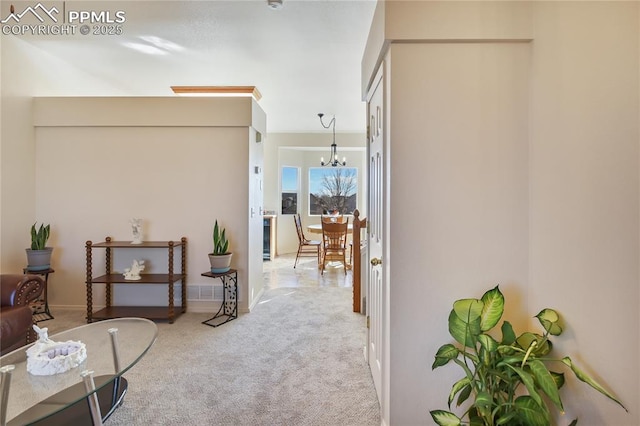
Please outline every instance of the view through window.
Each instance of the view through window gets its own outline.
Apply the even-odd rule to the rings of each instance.
[[[319,215],[331,213],[348,214],[352,214],[356,208],[357,204],[357,191],[358,185],[357,172],[357,168],[349,167],[313,167],[309,169],[309,215]]]
[[[281,195],[282,207],[281,214],[285,215],[288,214],[294,214],[298,213],[298,209],[299,179],[299,167],[291,167],[285,166],[282,167],[281,180]]]

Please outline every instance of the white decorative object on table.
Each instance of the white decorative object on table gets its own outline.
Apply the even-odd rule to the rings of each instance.
[[[34,375],[42,376],[63,373],[73,368],[77,367],[87,358],[86,347],[84,343],[77,341],[56,342],[48,339],[48,328],[44,328],[40,329],[37,325],[33,325],[33,328],[37,333],[39,337],[37,342],[26,351],[27,355],[27,371]]]
[[[129,221],[132,227],[133,237],[131,244],[141,244],[142,242],[142,219],[138,218],[133,218]]]
[[[124,276],[126,280],[140,280],[141,278],[140,274],[145,268],[144,261],[142,260],[139,261],[134,259],[131,267],[125,269]]]

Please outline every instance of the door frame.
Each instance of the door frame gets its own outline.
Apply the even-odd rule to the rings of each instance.
[[[378,349],[381,358],[380,388],[378,392],[380,397],[381,421],[382,426],[390,424],[390,322],[389,279],[390,261],[389,250],[389,203],[390,173],[389,168],[390,162],[388,157],[389,147],[389,117],[387,113],[388,109],[389,96],[387,60],[382,60],[368,89],[366,97],[367,131],[367,177],[371,178],[370,161],[370,138],[372,130],[370,126],[370,101],[375,90],[382,90],[381,114],[382,126],[382,140],[381,147],[382,157],[381,196],[382,200],[381,213],[382,256],[383,262],[381,266],[382,288],[381,313],[382,339]],[[369,323],[374,321],[370,318],[371,312],[370,282],[371,240],[371,234],[368,230],[367,235],[366,276],[367,324],[368,328],[365,355],[370,365],[369,353],[370,343]],[[372,212],[371,199],[372,190],[369,179],[367,183],[368,205],[368,212]],[[373,226],[372,221],[368,220],[367,227]]]

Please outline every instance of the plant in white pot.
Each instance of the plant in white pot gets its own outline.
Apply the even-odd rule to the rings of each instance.
[[[209,257],[212,273],[224,273],[229,271],[231,262],[232,254],[229,250],[229,241],[226,236],[226,228],[220,228],[216,219],[213,232],[213,252],[209,254]]]
[[[50,225],[41,224],[39,228],[36,227],[37,222],[32,225],[30,233],[31,235],[31,248],[26,249],[27,259],[27,269],[30,271],[42,271],[50,268],[51,257],[53,248],[51,247],[45,247],[50,235]]]

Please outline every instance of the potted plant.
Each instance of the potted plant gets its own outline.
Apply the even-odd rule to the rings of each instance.
[[[26,249],[27,259],[27,269],[30,271],[41,271],[50,269],[50,261],[53,248],[51,247],[45,247],[50,235],[50,225],[41,224],[39,228],[36,228],[37,221],[31,228],[31,248]]]
[[[548,336],[559,336],[562,332],[558,313],[552,309],[543,309],[536,317],[544,329],[543,335],[526,332],[517,337],[510,323],[504,320],[501,327],[502,335],[501,341],[497,341],[489,333],[499,322],[504,311],[504,297],[497,286],[484,294],[481,299],[463,299],[455,301],[448,320],[450,334],[460,345],[446,344],[438,349],[432,369],[443,366],[452,361],[463,369],[465,375],[454,384],[448,398],[449,410],[453,401],[459,406],[466,402],[470,404],[464,413],[465,421],[449,411],[433,410],[429,412],[436,424],[451,426],[466,424],[477,425],[502,425],[545,426],[551,424],[551,414],[548,405],[554,405],[560,412],[564,412],[559,390],[564,385],[564,374],[549,370],[548,365],[555,364],[564,368],[568,367],[576,377],[626,409],[615,396],[574,364],[568,356],[560,358],[551,356],[552,344]],[[571,425],[578,423],[576,418]]]
[[[212,273],[225,273],[229,271],[231,261],[232,253],[228,251],[229,247],[229,241],[226,237],[226,229],[219,227],[217,220],[216,220],[213,231],[213,252],[209,254],[209,257]]]

